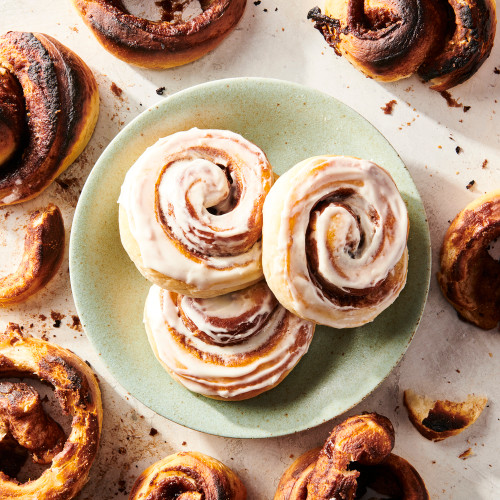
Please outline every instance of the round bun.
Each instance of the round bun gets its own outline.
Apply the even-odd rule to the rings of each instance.
[[[35,197],[42,191],[79,156],[89,141],[97,120],[99,108],[99,98],[97,84],[91,71],[77,55],[52,37],[40,33],[8,32],[0,37],[0,108],[0,206],[23,202]]]
[[[261,251],[262,207],[273,181],[272,169],[264,153],[256,146],[237,134],[228,131],[192,129],[163,138],[145,151],[127,173],[119,198],[120,208],[119,227],[123,246],[141,273],[148,279],[162,288],[186,295],[201,297],[212,297],[246,287],[262,279]]]
[[[179,295],[153,286],[150,291],[146,303],[144,320],[150,343],[158,360],[173,378],[190,390],[214,399],[229,400],[244,400],[258,395],[273,388],[283,380],[307,351],[313,336],[314,324],[298,318],[279,305],[263,280],[252,287],[222,296],[208,299],[197,299]]]
[[[178,19],[175,10],[169,13],[171,19],[164,21],[152,21],[132,15],[124,7],[122,3],[112,0],[73,0],[74,5],[81,16],[103,47],[115,56],[127,62],[138,66],[155,69],[167,68],[186,64],[200,58],[220,44],[223,40],[235,27],[242,15],[246,4],[246,0],[205,0],[201,2],[201,13],[188,20]]]
[[[282,305],[295,314],[307,320],[337,328],[357,327],[370,322],[396,299],[406,282],[408,255],[407,249],[408,217],[405,204],[391,176],[384,169],[369,161],[343,156],[319,156],[302,161],[279,178],[273,186],[264,204],[263,253],[263,268],[267,283]]]

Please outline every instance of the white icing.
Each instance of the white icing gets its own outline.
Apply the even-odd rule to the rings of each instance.
[[[211,289],[224,288],[228,280],[241,279],[245,274],[258,272],[260,268],[261,241],[246,243],[245,239],[252,215],[272,184],[271,168],[263,152],[256,146],[234,132],[214,130],[200,130],[196,128],[160,139],[156,144],[146,150],[130,169],[125,178],[118,201],[126,211],[131,232],[139,246],[144,266],[170,277],[193,285],[200,289]],[[238,170],[239,182],[243,185],[236,206],[230,211],[221,215],[213,215],[206,209],[211,207],[224,208],[232,189],[223,171],[217,164],[227,166],[228,158]],[[181,253],[165,231],[155,212],[155,189],[158,181],[159,205],[172,233],[180,244],[188,251],[197,253],[191,256]],[[220,153],[210,160],[192,148],[209,148]],[[172,163],[163,171],[168,161]]]
[[[264,326],[258,332],[237,344],[220,346],[209,344],[194,336],[186,327],[180,317],[171,293],[154,285],[148,294],[145,310],[145,321],[148,325],[154,340],[160,360],[171,370],[188,389],[201,394],[224,397],[232,397],[274,385],[282,374],[290,370],[307,351],[314,331],[314,324],[294,316],[279,305]],[[240,364],[239,360],[246,354],[268,345],[275,335],[279,336],[278,342],[248,364]],[[189,349],[196,349],[201,352],[217,356],[216,362],[204,361],[192,353]],[[235,315],[239,314],[239,303],[237,299],[232,306],[225,304],[222,309],[229,315],[233,309]],[[298,349],[293,348],[299,334],[304,337],[298,344]],[[174,335],[183,335],[182,343],[176,341]],[[286,325],[284,333],[282,325]],[[269,307],[264,303],[263,308]],[[221,299],[217,297],[218,304]]]

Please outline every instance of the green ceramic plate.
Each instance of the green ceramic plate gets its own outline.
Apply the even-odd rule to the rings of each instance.
[[[393,148],[373,126],[350,108],[326,94],[289,82],[256,78],[239,78],[206,83],[175,94],[141,114],[116,137],[101,156],[86,183],[77,207],[71,235],[70,250],[71,284],[78,312],[88,337],[113,374],[126,390],[157,413],[190,428],[226,437],[257,438],[283,435],[313,427],[344,412],[367,396],[390,372],[402,357],[418,325],[427,295],[430,273],[430,238],[422,201],[409,173]],[[277,173],[281,174],[301,160],[319,154],[346,154],[373,160],[392,174],[408,206],[410,222],[408,283],[397,301],[373,322],[360,328],[345,330],[318,327],[309,352],[278,387],[256,398],[241,402],[224,402],[212,400],[192,393],[173,381],[156,360],[150,348],[142,321],[144,302],[150,285],[139,273],[121,246],[118,228],[118,196],[125,173],[142,152],[159,138],[195,126],[199,128],[228,129],[239,133],[263,149]]]

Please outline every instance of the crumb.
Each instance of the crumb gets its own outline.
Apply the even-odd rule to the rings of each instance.
[[[463,460],[465,460],[474,454],[471,448],[469,448],[462,453],[457,457]]]
[[[451,94],[447,91],[441,91],[440,94],[446,101],[449,107],[456,107],[458,108],[463,106],[462,104],[453,98]],[[465,111],[465,107],[464,105],[464,109]]]
[[[488,159],[485,159],[482,164],[482,169],[486,169],[488,164]]]
[[[115,84],[117,83],[112,82],[110,89],[115,95],[117,97],[121,100],[123,100],[122,93],[123,95],[123,90],[119,87]]]
[[[58,328],[59,328],[61,324],[61,320],[55,320],[55,323],[54,321],[53,327]]]
[[[254,0],[254,5],[258,6],[259,5],[261,4],[261,0],[256,0],[255,2]]]
[[[471,108],[471,106],[463,106],[463,109],[464,113],[468,112]]]
[[[292,459],[294,458],[294,454],[290,454],[289,458]]]
[[[51,311],[51,317],[54,322],[53,326],[56,328],[59,328],[61,324],[61,320],[66,316],[62,314],[54,311]]]
[[[62,189],[66,190],[70,187],[69,184],[64,181],[60,179],[56,179],[55,181]]]
[[[185,442],[184,440],[182,443],[182,446],[186,446],[187,444],[186,440]]]
[[[457,373],[461,373],[459,369],[456,369],[456,371]]]
[[[458,146],[455,148],[456,154],[459,154],[463,152],[463,149],[459,146]]]
[[[39,318],[41,321],[45,321],[47,318],[45,315],[41,314],[40,313]]]
[[[489,357],[493,357],[493,353],[491,352],[487,353],[489,354]]]
[[[77,33],[79,32],[78,28],[77,26],[73,26],[69,28],[71,30]]]
[[[118,448],[118,453],[122,455],[125,455],[126,453],[126,449],[125,447],[122,447]]]
[[[151,428],[149,434],[150,436],[154,436],[158,434],[158,433],[157,429],[153,428]]]
[[[475,180],[472,180],[467,184],[466,189],[470,190],[475,183]]]
[[[392,115],[394,107],[397,103],[397,101],[396,100],[392,100],[388,102],[387,102],[384,107],[381,107],[381,108],[386,115]]]
[[[72,320],[72,324],[68,324],[69,327],[74,330],[80,331],[82,330],[81,323],[79,316],[75,315],[72,315],[71,318]]]
[[[49,340],[46,334],[44,334],[46,333],[42,334],[41,338],[43,339],[41,340],[47,341]]]
[[[166,89],[166,88],[167,87],[163,86],[156,89],[157,96],[158,95],[163,95],[163,94]]]
[[[268,9],[266,8],[262,10],[265,12],[268,12]]]
[[[495,67],[493,71],[495,75],[496,74],[500,74],[500,69],[499,67]]]

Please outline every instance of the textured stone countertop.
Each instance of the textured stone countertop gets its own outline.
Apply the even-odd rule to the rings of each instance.
[[[348,414],[374,410],[391,418],[396,431],[395,452],[409,460],[423,476],[432,499],[499,499],[500,483],[499,383],[500,335],[497,330],[483,331],[459,320],[440,292],[435,278],[441,241],[450,220],[471,200],[500,185],[500,74],[500,43],[493,48],[493,54],[471,80],[449,92],[457,107],[451,107],[442,95],[429,89],[416,77],[385,85],[366,78],[343,59],[336,56],[306,18],[308,10],[316,4],[316,0],[249,0],[245,14],[235,31],[216,50],[195,63],[171,70],[151,71],[130,66],[105,52],[81,21],[69,0],[0,0],[0,34],[10,30],[37,31],[52,35],[79,54],[95,72],[101,96],[101,110],[97,128],[87,148],[77,161],[37,199],[14,207],[0,208],[0,276],[12,271],[20,260],[27,212],[52,200],[61,207],[68,236],[79,194],[93,165],[112,138],[139,113],[173,93],[199,83],[228,77],[257,76],[290,80],[324,91],[351,106],[380,130],[399,153],[411,173],[424,202],[431,231],[433,266],[429,297],[421,324],[403,359],[384,382]],[[60,271],[48,287],[26,303],[0,310],[0,329],[10,321],[18,322],[34,336],[42,336],[71,349],[91,364],[99,376],[105,409],[101,446],[88,483],[77,498],[104,500],[126,498],[135,479],[144,468],[164,456],[182,450],[198,450],[218,458],[234,469],[246,484],[251,500],[268,500],[273,497],[279,478],[295,456],[322,443],[338,418],[311,430],[284,437],[250,440],[221,438],[187,429],[160,417],[125,392],[109,373],[79,325],[69,283],[68,250]],[[459,435],[437,444],[426,440],[411,426],[402,403],[402,393],[407,387],[431,396],[459,401],[470,393],[488,395],[489,403],[476,423]],[[383,107],[394,100],[392,114],[384,114]],[[465,459],[458,457],[470,447],[472,453]],[[156,88],[165,87],[163,95],[157,95]]]

